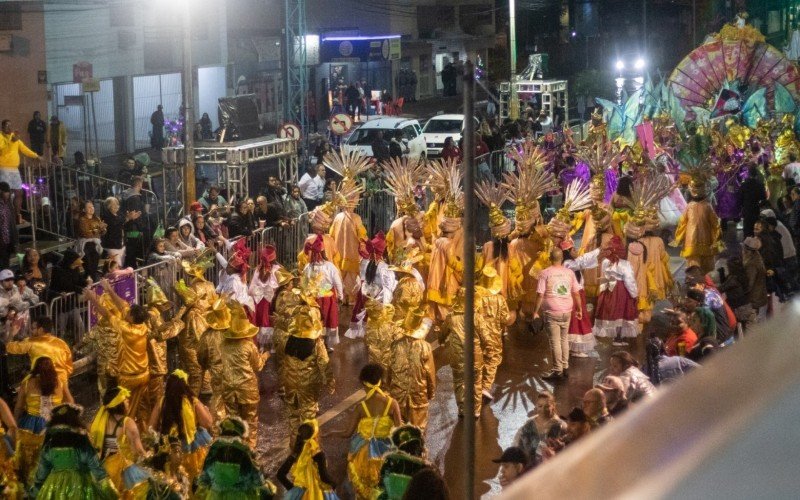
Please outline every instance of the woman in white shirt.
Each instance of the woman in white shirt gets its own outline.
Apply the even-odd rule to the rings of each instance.
[[[246,244],[246,240],[243,238],[236,241],[233,247],[234,252],[230,259],[227,259],[217,251],[216,258],[220,266],[218,286],[215,291],[221,295],[226,295],[244,306],[249,319],[253,323],[255,311],[255,304],[253,299],[248,292],[247,275],[249,268],[248,259],[249,261],[250,251]]]
[[[272,338],[274,331],[270,316],[272,309],[272,303],[278,284],[276,273],[283,267],[276,263],[276,248],[272,245],[266,245],[261,252],[259,265],[251,280],[248,291],[255,304],[254,325],[260,328],[256,338],[258,346],[262,351],[272,344]]]
[[[305,253],[309,260],[303,271],[303,278],[317,282],[318,291],[317,300],[319,305],[325,336],[325,342],[329,351],[333,351],[333,346],[339,343],[338,327],[339,321],[338,301],[343,297],[343,288],[342,279],[339,271],[333,263],[328,260],[325,253],[322,235],[317,235],[312,242],[307,240],[304,249]]]
[[[366,318],[366,312],[364,308],[367,299],[373,299],[379,301],[385,305],[391,303],[396,282],[396,278],[383,258],[386,247],[386,240],[383,232],[378,232],[374,238],[366,242],[366,252],[369,258],[361,258],[359,276],[356,283],[358,289],[349,328],[345,334],[346,337],[355,339],[364,337],[364,322]]]
[[[638,293],[636,280],[631,264],[626,260],[627,254],[627,248],[618,236],[614,236],[599,254],[602,260],[601,269],[601,284],[595,312],[595,320],[593,331],[595,337],[610,337],[614,339],[613,345],[628,345],[622,338],[634,338],[639,334],[637,301]]]

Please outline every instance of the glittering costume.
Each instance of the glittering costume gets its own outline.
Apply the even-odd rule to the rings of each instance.
[[[386,304],[391,302],[392,294],[396,283],[394,274],[383,259],[383,255],[386,247],[383,232],[378,232],[373,239],[366,242],[366,251],[368,258],[362,259],[360,266],[357,294],[351,317],[350,326],[344,335],[349,338],[360,338],[364,336],[364,321],[367,316],[365,306],[366,300],[373,299]]]
[[[417,187],[423,183],[425,172],[425,164],[421,159],[401,158],[392,158],[383,164],[386,183],[388,190],[394,195],[398,217],[391,224],[386,234],[386,245],[389,261],[393,263],[398,262],[401,258],[400,254],[405,252],[409,246],[418,248],[422,255],[428,254],[431,233],[426,234],[423,226],[424,218],[416,202],[414,194]],[[421,273],[427,277],[428,271],[427,262],[421,262]],[[438,232],[438,220],[436,222]]]
[[[401,500],[406,492],[409,482],[416,472],[429,465],[423,457],[425,448],[424,443],[423,432],[418,428],[411,425],[403,425],[393,429],[391,437],[393,449],[383,457],[383,463],[380,470],[380,482],[373,492],[373,498],[380,500]]]
[[[200,475],[197,480],[197,490],[192,498],[207,500],[257,500],[274,497],[276,491],[274,485],[263,477],[256,462],[254,453],[246,443],[248,432],[246,424],[235,418],[228,418],[219,423],[223,434],[211,445]],[[233,426],[240,430],[232,433]]]
[[[316,288],[318,305],[322,324],[325,329],[325,342],[329,348],[339,343],[339,307],[338,302],[344,293],[340,274],[338,269],[329,261],[325,257],[323,250],[323,242],[321,237],[317,237],[312,244],[306,243],[305,250],[309,258],[309,262],[303,270],[303,278],[308,281],[313,281],[318,284]]]
[[[211,398],[208,406],[214,417],[215,422],[220,421],[225,415],[225,406],[222,396],[222,391],[218,390],[223,386],[223,375],[224,365],[221,354],[221,345],[226,331],[231,327],[232,315],[232,310],[223,298],[218,298],[212,305],[205,318],[208,326],[198,345],[197,358],[204,374],[208,374],[211,387]]]
[[[23,482],[29,482],[34,471],[44,438],[45,427],[50,418],[52,409],[62,403],[63,385],[59,379],[57,387],[52,395],[44,396],[39,392],[34,392],[30,374],[21,382],[21,389],[25,394],[25,410],[19,419],[16,437],[16,447],[14,461],[18,476]]]
[[[274,333],[274,328],[271,316],[273,308],[272,302],[275,296],[275,292],[278,287],[278,275],[286,270],[278,264],[274,263],[277,257],[276,248],[271,245],[266,245],[260,255],[260,263],[252,277],[248,290],[255,304],[254,324],[259,328],[257,342],[261,350],[271,346]]]
[[[430,320],[424,318],[421,300],[415,303],[409,301],[415,293],[407,293],[402,280],[395,290],[394,300],[395,310],[395,324],[402,334],[391,345],[388,369],[388,392],[398,402],[403,420],[425,429],[427,423],[429,401],[435,396],[436,372],[431,346],[425,339],[431,325]],[[401,299],[402,294],[406,294],[406,300]]]
[[[297,291],[301,298],[300,302],[294,309],[288,331],[289,335],[283,346],[277,346],[277,353],[281,356],[280,377],[283,382],[285,407],[290,428],[297,428],[303,421],[316,418],[319,399],[323,389],[333,390],[335,383],[327,352],[321,337],[323,329],[316,299],[318,284],[304,280]]]
[[[249,429],[248,444],[254,448],[257,442],[258,422],[258,404],[260,400],[258,385],[258,376],[263,368],[267,354],[261,355],[251,338],[258,334],[258,328],[250,324],[242,307],[231,302],[230,307],[232,314],[229,328],[224,334],[224,338],[220,347],[222,366],[222,384],[220,388],[226,411],[228,415],[236,416],[247,422]]]
[[[140,415],[145,415],[149,417],[151,411],[164,397],[164,380],[168,372],[167,353],[167,340],[174,338],[185,328],[182,318],[185,312],[184,307],[168,321],[164,321],[161,310],[171,308],[172,304],[166,297],[163,291],[153,279],[149,278],[147,282],[148,331],[149,335],[147,350],[150,377],[147,390],[143,399],[140,404],[142,408]]]
[[[95,354],[98,390],[101,398],[104,396],[107,386],[107,381],[108,377],[117,377],[113,371],[119,355],[119,340],[110,320],[100,316],[96,325],[91,328],[81,344],[91,346]],[[104,295],[99,298],[103,304],[107,308],[114,308],[109,296]]]
[[[464,378],[465,374],[464,351],[465,339],[463,301],[463,292],[459,292],[458,296],[451,312],[446,319],[443,326],[443,330],[447,335],[445,343],[453,376],[453,384],[459,415],[464,416],[464,399],[465,393]],[[482,377],[484,360],[479,335],[475,334],[474,339],[474,362],[475,382],[474,399],[475,415],[479,415],[482,407]]]
[[[355,490],[357,499],[370,499],[374,488],[378,485],[380,469],[382,462],[382,455],[388,451],[391,443],[390,436],[394,422],[389,414],[393,400],[380,390],[380,382],[376,385],[367,385],[367,394],[360,404],[364,414],[359,421],[356,434],[352,435],[348,457],[348,476]],[[365,403],[376,393],[386,396],[387,401],[385,409],[380,415],[372,415]]]
[[[637,307],[638,289],[633,270],[629,262],[624,260],[627,255],[627,250],[619,237],[614,236],[610,241],[608,248],[601,251],[602,260],[600,293],[598,297],[593,330],[595,337],[624,337],[631,338],[638,336],[638,311]]]
[[[288,332],[294,309],[300,302],[299,296],[293,293],[291,285],[294,275],[285,271],[280,273],[277,278],[278,282],[278,287],[273,302],[273,323],[274,327],[273,342],[273,348],[274,352],[273,356],[278,372],[279,380],[279,384],[282,388],[283,384],[281,380],[280,381],[283,349],[289,334]]]
[[[481,258],[481,266],[489,266],[495,269],[500,277],[502,286],[500,292],[507,299],[509,291],[509,263],[508,248],[509,242],[508,238],[511,232],[511,224],[502,211],[502,206],[508,199],[509,194],[507,188],[501,184],[483,181],[476,186],[476,194],[478,198],[489,210],[489,222],[491,234],[493,239],[483,244]]]
[[[372,299],[367,299],[365,305],[365,310],[367,314],[364,339],[367,349],[368,362],[373,363],[377,363],[386,369],[389,360],[391,344],[395,339],[395,330],[392,324],[392,319],[394,315],[394,306],[390,304],[383,304],[382,302]]]
[[[120,391],[115,398],[106,405],[101,405],[90,427],[89,438],[93,446],[99,451],[103,466],[112,482],[118,491],[124,492],[123,498],[138,498],[137,492],[147,489],[147,480],[151,474],[135,463],[137,458],[132,445],[125,430],[129,417],[118,416],[115,424],[111,428],[111,433],[107,432],[109,422],[114,420],[108,410],[116,407],[130,399],[131,394],[125,387],[120,387]],[[119,429],[123,431],[118,434]]]
[[[497,370],[502,361],[503,353],[503,337],[509,316],[509,312],[506,300],[501,293],[502,281],[496,270],[491,267],[484,267],[482,279],[484,286],[476,288],[476,313],[477,327],[476,331],[480,339],[483,356],[483,366],[481,379],[482,385],[481,389],[485,396],[491,395],[491,390],[494,383]]]
[[[315,419],[306,422],[313,426],[313,435],[305,442],[299,455],[290,470],[289,474],[293,485],[283,497],[287,500],[335,500],[339,499],[331,485],[322,480],[318,461],[324,462],[324,455],[318,441],[318,426]]]
[[[96,452],[86,434],[85,430],[65,425],[56,425],[48,428],[36,472],[34,485],[31,491],[32,498],[50,500],[72,500],[117,499],[118,494],[107,473],[100,463]],[[68,406],[62,405],[57,411]]]
[[[6,344],[6,352],[10,354],[23,355],[27,354],[32,362],[40,357],[47,357],[51,359],[53,363],[59,379],[62,384],[68,386],[69,378],[73,371],[73,366],[72,353],[68,345],[61,339],[49,334],[33,337],[18,341],[11,341]]]
[[[368,237],[360,216],[349,209],[345,209],[334,217],[330,232],[334,240],[340,261],[334,263],[341,271],[344,290],[343,300],[345,304],[351,304],[355,302],[355,290],[358,279],[360,259],[359,254],[359,244]]]

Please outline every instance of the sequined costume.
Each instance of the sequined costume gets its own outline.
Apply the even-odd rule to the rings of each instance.
[[[20,394],[24,393],[25,397],[24,405],[25,409],[18,421],[18,427],[16,437],[16,447],[14,456],[15,466],[19,478],[24,482],[29,483],[36,466],[44,438],[45,427],[50,418],[52,409],[61,404],[63,397],[63,385],[60,380],[52,395],[44,396],[38,391],[33,390],[36,385],[28,375],[24,378],[20,387]]]
[[[506,300],[501,293],[502,279],[493,267],[484,267],[483,274],[484,287],[476,287],[476,305],[477,309],[475,314],[477,330],[483,352],[482,389],[484,395],[490,396],[498,368],[502,362],[503,354],[503,337],[509,318],[509,312]]]
[[[50,358],[53,362],[55,369],[62,384],[68,385],[69,378],[73,371],[73,366],[72,353],[68,345],[61,339],[49,334],[33,337],[18,341],[11,341],[6,344],[6,352],[9,354],[24,355],[28,355],[31,361],[43,356]]]
[[[119,354],[119,340],[116,331],[112,328],[112,324],[110,320],[100,316],[96,325],[91,328],[81,344],[91,346],[95,354],[98,390],[101,398],[104,396],[107,386],[107,381],[108,377],[116,377],[114,370]],[[99,299],[107,310],[114,307],[110,300],[110,296],[104,294]]]
[[[404,319],[396,324],[401,330],[402,334],[392,343],[388,368],[387,385],[388,391],[399,404],[403,420],[424,429],[427,424],[429,402],[435,394],[436,372],[431,346],[425,339],[430,329],[430,320],[423,320],[423,314],[419,303],[415,308],[407,310]],[[404,310],[396,305],[396,315]]]
[[[338,261],[332,261],[341,272],[344,293],[342,299],[345,304],[351,304],[355,302],[355,293],[360,267],[359,247],[362,241],[367,240],[367,233],[360,216],[349,209],[345,209],[334,217],[330,232],[336,246]]]
[[[446,335],[445,346],[452,371],[454,392],[459,415],[464,415],[464,403],[465,391],[464,380],[465,372],[464,353],[465,337],[463,304],[454,305],[453,310],[445,320],[442,330]],[[484,365],[484,359],[479,336],[477,333],[474,337],[474,369],[475,379],[474,401],[475,415],[480,415],[482,404],[482,377]],[[463,302],[463,296],[459,299]]]
[[[393,305],[389,304],[384,304],[380,301],[372,299],[367,299],[365,305],[365,309],[367,316],[365,327],[364,341],[367,348],[368,361],[371,363],[377,363],[386,369],[389,360],[391,344],[395,339],[395,329],[392,322],[395,309]]]
[[[680,255],[685,258],[688,266],[699,265],[705,274],[713,270],[714,260],[718,252],[721,235],[720,220],[710,203],[705,199],[691,200],[688,204],[686,210],[681,216],[675,232],[675,244],[684,246]]]
[[[258,385],[258,376],[263,368],[267,354],[261,355],[252,339],[258,332],[258,327],[250,324],[242,307],[235,303],[230,303],[232,315],[230,327],[225,333],[220,348],[222,367],[221,386],[214,386],[220,390],[227,414],[238,417],[247,422],[249,430],[248,444],[254,448],[257,442],[258,424],[258,404],[260,400]]]
[[[357,499],[367,500],[371,498],[373,490],[378,484],[383,454],[389,451],[391,443],[390,436],[394,422],[389,413],[392,406],[393,400],[380,390],[380,384],[373,386],[367,386],[367,394],[360,404],[363,414],[358,423],[357,432],[351,438],[348,456],[348,476],[355,490]],[[365,403],[376,393],[386,396],[387,401],[383,412],[378,415],[372,415]]]
[[[181,319],[184,315],[186,309],[182,308],[168,321],[164,321],[160,307],[169,307],[169,302],[161,302],[153,296],[153,300],[148,300],[148,312],[149,316],[148,325],[149,336],[147,348],[150,378],[145,396],[141,404],[143,408],[142,413],[149,415],[153,408],[164,398],[164,380],[168,372],[167,347],[167,341],[178,336],[185,326]]]
[[[206,320],[208,328],[202,336],[198,345],[197,358],[205,378],[207,374],[211,388],[211,396],[209,407],[216,423],[225,416],[225,405],[222,397],[222,393],[218,388],[222,387],[224,366],[221,354],[221,346],[225,332],[231,327],[232,315],[232,310],[222,297],[213,302],[211,309],[206,314]]]
[[[197,490],[192,498],[206,500],[259,500],[273,497],[276,491],[274,485],[263,477],[256,462],[252,449],[248,447],[243,438],[230,436],[225,436],[217,439],[210,447],[202,472],[197,481]]]
[[[324,452],[318,442],[319,429],[316,419],[304,422],[313,425],[313,435],[303,443],[303,447],[297,457],[291,465],[288,474],[282,474],[283,470],[279,471],[278,475],[288,490],[284,496],[284,500],[339,500],[333,485],[322,479],[328,476]],[[291,456],[281,469],[290,464]]]

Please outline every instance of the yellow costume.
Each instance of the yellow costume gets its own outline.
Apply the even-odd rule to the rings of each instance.
[[[367,240],[367,233],[360,216],[348,208],[335,216],[330,230],[336,249],[336,260],[332,261],[340,271],[342,275],[343,287],[345,296],[342,298],[345,304],[351,304],[355,302],[355,291],[360,269],[360,261],[359,248],[360,242]]]
[[[361,404],[363,415],[359,421],[356,434],[352,437],[348,457],[348,476],[356,492],[356,498],[363,500],[368,500],[372,498],[373,489],[379,484],[383,454],[389,451],[391,447],[391,432],[394,423],[392,418],[389,414],[393,402],[392,398],[381,391],[380,383],[373,386],[367,385],[368,392]],[[386,407],[380,415],[371,415],[366,403],[376,392],[387,397]]]
[[[393,305],[389,304],[385,305],[379,300],[368,298],[365,305],[367,316],[364,340],[367,348],[368,360],[371,363],[375,363],[381,365],[385,370],[388,365],[391,345],[395,338],[395,330],[392,323],[395,309]]]
[[[283,383],[285,405],[290,427],[295,429],[304,421],[316,418],[319,399],[324,388],[332,392],[335,386],[335,382],[326,349],[321,335],[323,330],[319,308],[316,301],[317,291],[313,284],[302,283],[301,288],[295,289],[302,300],[294,309],[286,342],[277,348],[281,358],[280,377]]]
[[[445,345],[453,375],[453,386],[459,415],[464,416],[464,399],[465,395],[464,376],[466,367],[464,361],[465,332],[464,327],[463,292],[459,292],[459,297],[450,314],[446,319],[442,330],[446,335]],[[484,368],[484,358],[479,335],[475,332],[473,345],[474,349],[474,371],[475,377],[474,394],[475,416],[479,415],[482,407],[482,376]]]
[[[227,414],[237,416],[246,422],[250,430],[247,440],[249,445],[254,448],[257,442],[258,422],[258,404],[260,400],[258,385],[258,376],[263,368],[267,354],[261,355],[252,339],[258,332],[258,328],[250,323],[242,306],[234,303],[230,305],[232,312],[232,318],[230,322],[230,329],[225,332],[220,348],[222,367],[221,386],[217,386],[221,392]]]
[[[27,354],[32,362],[40,357],[47,357],[52,360],[60,382],[68,387],[68,380],[73,371],[72,353],[68,345],[62,340],[50,334],[46,334],[38,337],[32,337],[18,341],[11,341],[6,344],[6,350],[8,354],[24,355]]]
[[[319,443],[319,428],[315,418],[305,422],[313,427],[313,434],[304,444],[301,452],[292,466],[289,473],[294,487],[286,493],[286,498],[297,500],[339,500],[331,485],[323,482],[315,457],[323,452]]]
[[[100,398],[104,396],[107,386],[107,378],[112,377],[116,378],[116,373],[113,371],[119,355],[119,338],[110,320],[100,316],[97,323],[89,332],[80,345],[92,345],[95,353],[97,373],[97,381]],[[114,307],[109,295],[105,294],[99,297],[99,299],[105,308],[109,309]]]
[[[686,259],[687,266],[699,265],[705,274],[713,270],[714,261],[719,249],[721,234],[720,220],[710,203],[705,199],[698,201],[690,201],[680,218],[675,233],[675,246],[684,244],[680,255]]]
[[[490,267],[485,267],[483,273],[484,287],[476,287],[476,331],[480,339],[483,355],[482,390],[486,396],[491,396],[491,387],[494,383],[497,370],[502,361],[503,351],[503,336],[510,316],[507,303],[501,292],[502,281],[496,270]]]
[[[488,266],[495,269],[501,280],[501,294],[507,298],[509,290],[509,276],[508,253],[509,236],[511,232],[511,224],[502,211],[503,204],[507,201],[509,193],[507,188],[501,184],[483,181],[476,186],[476,194],[481,202],[489,208],[489,224],[493,239],[482,246],[481,267]],[[505,246],[505,252],[503,252],[501,246]]]
[[[35,384],[31,384],[31,379],[30,375],[24,378],[21,384],[21,389],[25,394],[25,411],[19,420],[16,438],[16,446],[14,462],[18,477],[25,482],[29,483],[35,471],[44,437],[45,426],[51,415],[51,410],[62,403],[63,384],[59,379],[58,386],[51,396],[43,396],[40,391],[33,390]]]
[[[221,355],[221,346],[225,332],[231,327],[232,315],[232,308],[228,306],[223,298],[218,298],[212,305],[211,309],[207,312],[205,317],[208,328],[200,339],[197,352],[197,359],[203,374],[203,381],[207,378],[210,382],[211,396],[209,407],[215,422],[220,422],[225,415],[225,406],[222,396],[222,392],[217,389],[223,386],[223,363]]]

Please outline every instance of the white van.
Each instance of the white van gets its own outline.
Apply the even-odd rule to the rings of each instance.
[[[440,156],[447,137],[452,137],[454,144],[457,145],[462,136],[465,115],[461,114],[442,114],[430,118],[422,130],[424,139],[426,143],[427,158],[436,158]],[[475,126],[477,131],[480,122],[475,117]]]
[[[356,150],[368,157],[373,157],[372,144],[374,140],[375,132],[379,130],[383,132],[384,139],[388,145],[396,130],[403,130],[403,140],[409,151],[408,155],[410,158],[427,157],[426,146],[419,122],[415,119],[411,119],[392,117],[386,117],[367,121],[363,123],[353,131],[342,146],[345,152]]]

